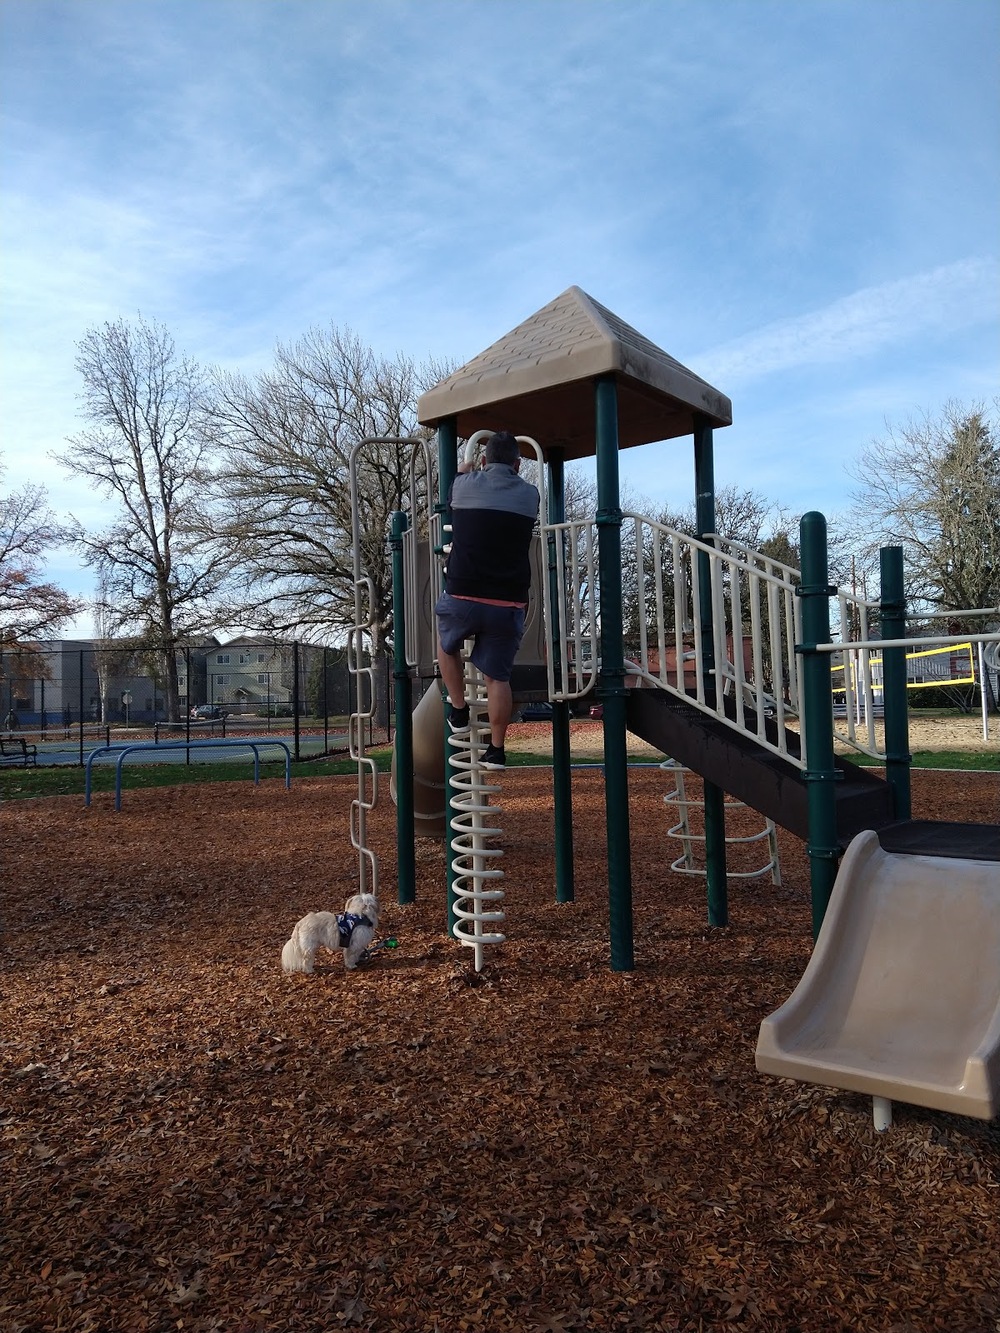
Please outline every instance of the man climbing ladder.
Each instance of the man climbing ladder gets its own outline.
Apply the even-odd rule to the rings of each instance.
[[[464,731],[470,723],[461,651],[466,639],[475,641],[469,658],[485,677],[491,740],[481,761],[484,768],[498,770],[505,766],[505,738],[512,711],[511,670],[523,635],[530,580],[529,549],[539,510],[539,490],[518,476],[521,458],[516,437],[503,430],[492,435],[486,444],[484,466],[468,459],[461,462],[448,499],[452,515],[451,549],[445,572],[445,589],[435,607],[439,636],[438,664],[449,696],[449,725],[453,731]]]

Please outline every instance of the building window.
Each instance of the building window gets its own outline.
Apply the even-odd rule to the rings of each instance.
[[[230,660],[230,654],[221,654],[221,653],[217,655],[217,664],[229,664]]]
[[[266,660],[264,653],[258,653],[257,658],[258,664],[262,663]]]
[[[259,673],[257,677],[258,684],[267,684],[268,680],[268,673]]]
[[[225,685],[227,677],[223,674],[219,674],[215,677],[217,685]]]

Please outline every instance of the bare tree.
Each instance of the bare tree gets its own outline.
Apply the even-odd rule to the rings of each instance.
[[[110,591],[104,570],[98,572],[96,592],[92,607],[96,643],[93,658],[93,665],[98,681],[100,720],[107,721],[110,716],[109,704],[113,684],[120,676],[136,674],[139,644],[126,638],[116,637],[115,629],[118,619],[110,600]]]
[[[440,376],[440,366],[422,371],[407,357],[380,358],[350,331],[333,327],[314,329],[292,346],[278,346],[274,368],[252,379],[239,375],[218,375],[212,408],[224,463],[217,478],[221,505],[217,536],[240,562],[241,578],[223,619],[265,633],[327,638],[352,626],[354,615],[352,511],[348,472],[352,448],[364,439],[421,435],[415,416],[416,399],[426,379]],[[392,510],[404,507],[410,450],[390,443],[365,449],[359,470],[359,506],[362,562],[372,577],[372,653],[381,654],[391,633],[391,569],[386,544]]]
[[[859,488],[853,493],[860,552],[870,566],[882,545],[902,545],[910,604],[922,602],[934,610],[958,611],[1000,606],[1000,444],[995,399],[991,415],[981,403],[967,407],[949,401],[936,417],[928,413],[897,428],[889,426],[885,438],[872,441],[851,470]],[[953,631],[983,629],[983,621],[956,617]]]
[[[81,609],[81,605],[60,588],[42,578],[45,553],[66,540],[67,535],[48,507],[45,489],[35,486],[25,486],[19,490],[0,494],[0,649],[25,644],[52,634]]]
[[[179,354],[167,329],[139,318],[135,324],[120,320],[90,329],[79,344],[76,367],[83,379],[82,406],[89,428],[70,440],[71,449],[55,456],[72,475],[86,479],[96,491],[111,498],[116,508],[107,527],[91,533],[75,520],[74,541],[87,563],[96,568],[105,588],[106,635],[127,634],[156,656],[169,718],[177,721],[179,709],[176,649],[179,643],[209,624],[211,600],[230,568],[225,549],[207,542],[202,500],[208,438],[202,400],[204,375],[197,363]]]
[[[718,488],[715,497],[715,533],[724,540],[740,544],[767,558],[794,566],[798,560],[798,545],[795,533],[795,520],[782,508],[757,491],[729,484]],[[682,511],[663,510],[658,516],[658,523],[693,537],[699,532],[694,504]],[[647,617],[653,616],[652,556],[647,551],[646,558],[645,596]],[[663,549],[664,575],[668,583],[673,573],[669,549]],[[740,588],[743,615],[748,616],[745,588]],[[671,601],[667,608],[668,624],[672,627],[674,609]]]

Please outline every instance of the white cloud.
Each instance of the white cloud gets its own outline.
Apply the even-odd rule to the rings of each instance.
[[[914,276],[859,290],[816,311],[771,323],[761,329],[697,356],[698,373],[716,384],[739,385],[794,368],[857,360],[922,337],[944,340],[949,334],[998,319],[997,293],[1000,288],[1000,263],[994,258],[977,258],[942,266]]]

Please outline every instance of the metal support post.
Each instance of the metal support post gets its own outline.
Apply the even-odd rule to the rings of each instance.
[[[406,657],[406,638],[403,537],[408,525],[406,514],[395,510],[391,519],[393,634],[394,663],[393,668],[396,726],[395,734],[398,903],[405,905],[415,902],[415,872],[412,697],[412,681]]]
[[[296,762],[300,761],[301,757],[300,746],[300,712],[301,708],[300,695],[300,663],[299,644],[298,640],[293,640],[293,667],[292,698],[294,753]]]
[[[80,727],[79,734],[79,761],[81,766],[85,763],[84,751],[84,651],[79,650],[79,685],[78,702]]]
[[[563,699],[553,702],[553,777],[556,901],[563,903],[575,900],[572,821],[571,756],[569,714],[569,703]],[[560,451],[551,451],[548,463],[548,523],[562,523],[565,519],[565,493],[564,462]],[[550,607],[557,608],[559,604],[555,542],[563,538],[550,532],[548,553],[548,575],[550,583]],[[560,678],[564,647],[559,637],[558,617],[554,614],[550,631],[556,678]]]
[[[910,756],[908,729],[906,651],[904,647],[882,649],[883,669],[883,693],[886,763],[886,778],[892,792],[893,808],[896,819],[907,820],[911,817]],[[887,640],[906,638],[906,608],[902,546],[891,546],[880,549],[880,576],[881,580],[880,609],[881,637]]]
[[[603,721],[611,963],[613,971],[633,970],[634,964],[626,728],[626,700],[623,634],[621,535],[622,518],[619,487],[617,392],[613,375],[599,377],[595,386],[598,509],[596,517],[599,552],[601,634],[601,664],[599,693],[604,705]]]
[[[707,779],[704,783],[704,813],[708,924],[719,927],[728,925],[728,887],[726,853],[725,792]],[[698,415],[694,423],[694,446],[697,534],[700,541],[708,541],[716,523],[715,506],[713,433],[710,421]],[[710,557],[700,550],[697,554],[699,580],[701,635],[700,652],[712,704],[716,702],[717,680],[714,647]]]
[[[831,643],[829,599],[836,591],[828,582],[827,532],[825,516],[812,510],[800,520],[801,582],[798,593],[802,601],[802,643],[795,648],[803,657],[803,714],[806,768],[804,776],[808,785],[808,853],[810,860],[813,937],[818,937],[835,881],[840,853],[836,822],[835,783],[838,777],[834,760],[830,653],[817,650],[817,646]]]

